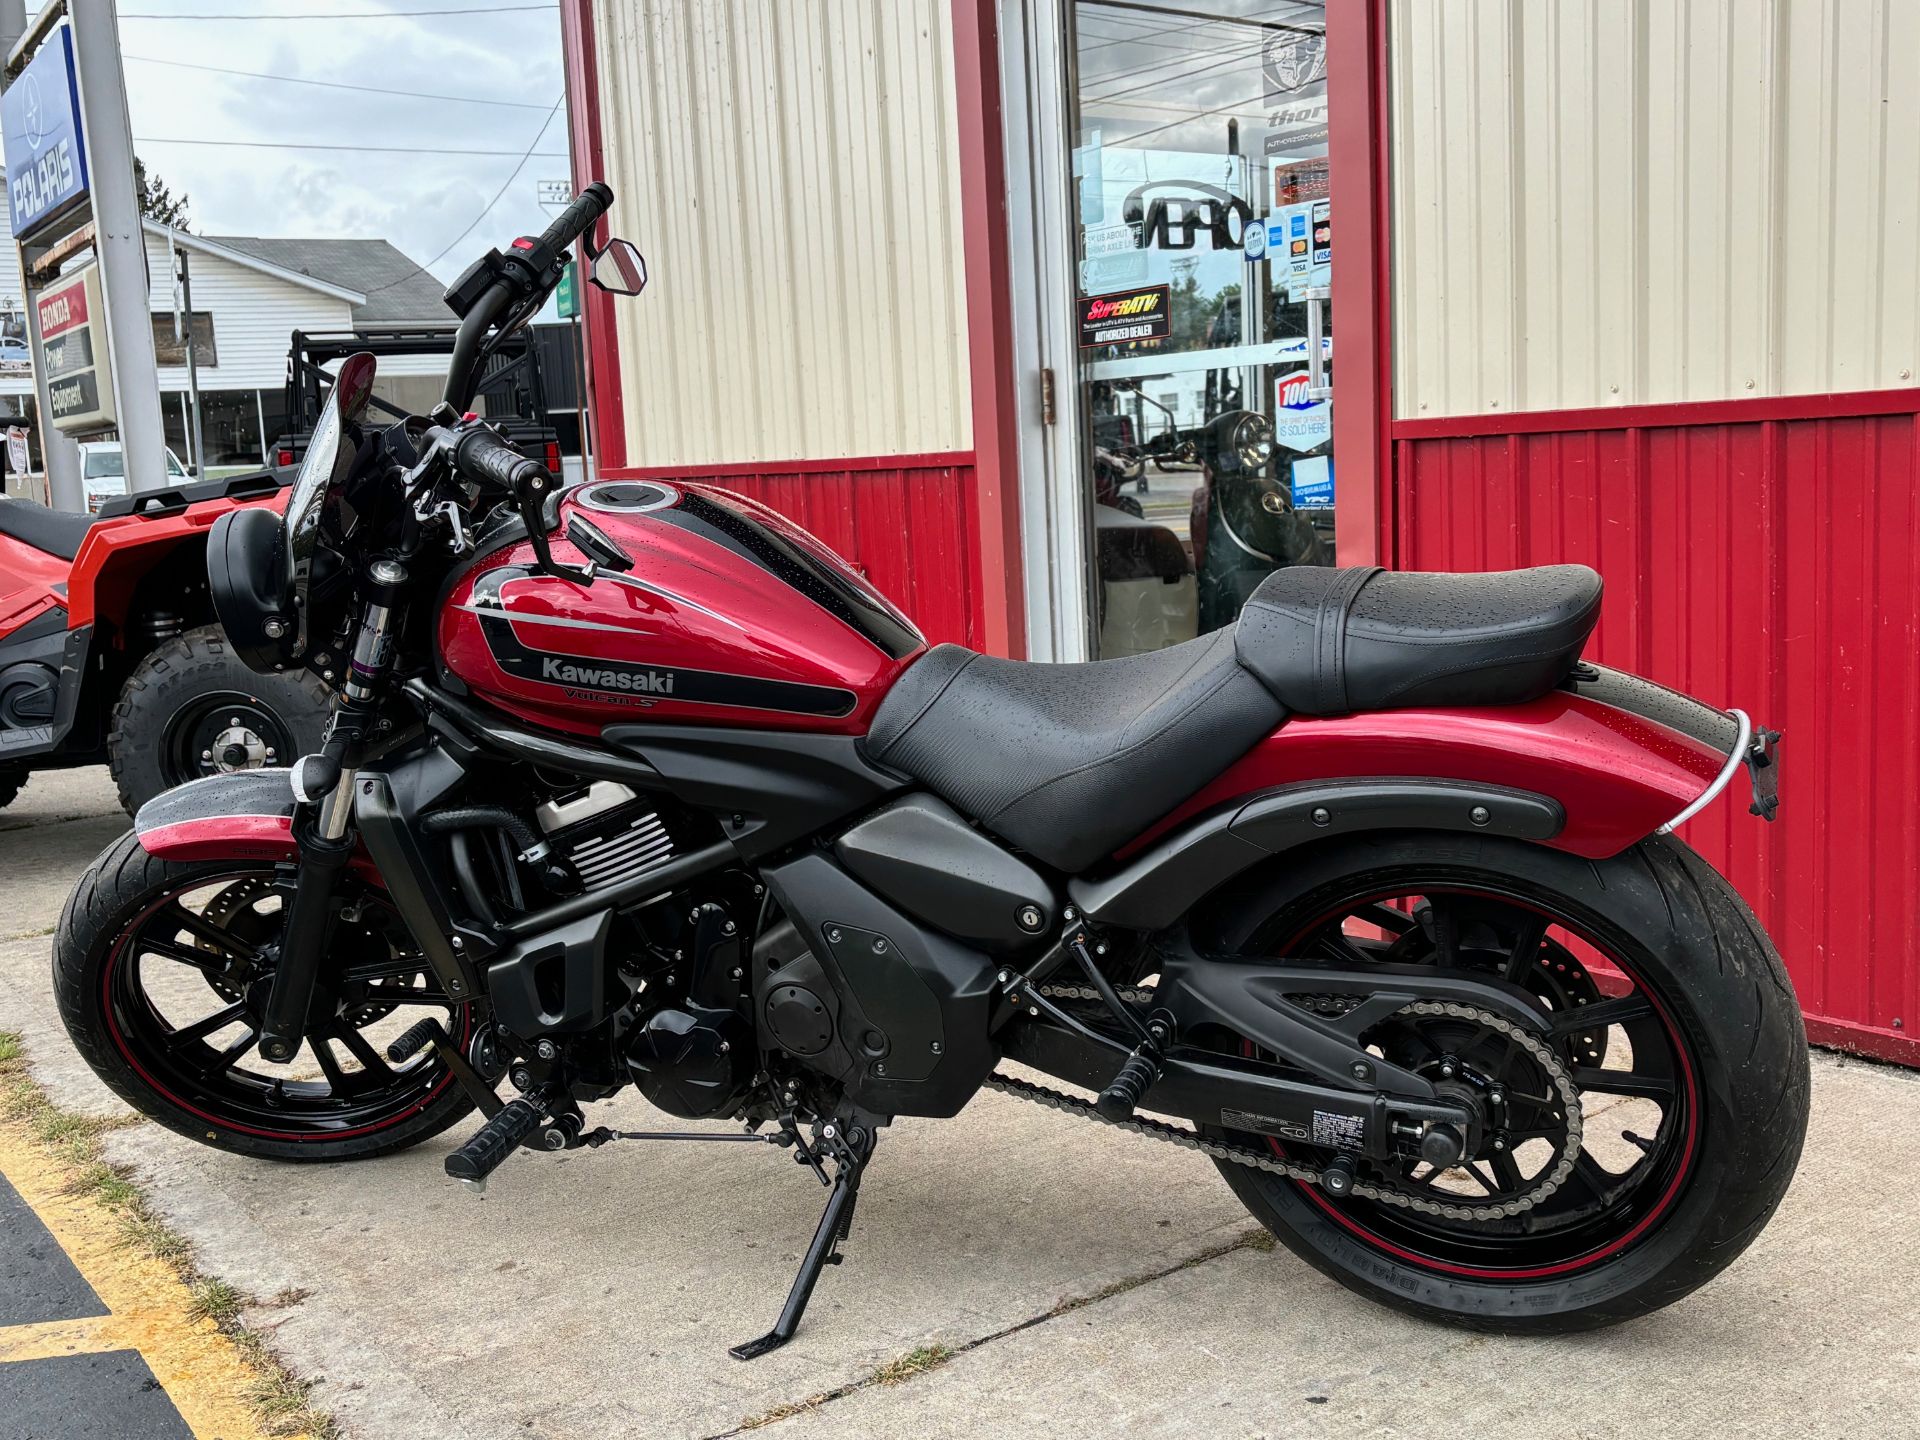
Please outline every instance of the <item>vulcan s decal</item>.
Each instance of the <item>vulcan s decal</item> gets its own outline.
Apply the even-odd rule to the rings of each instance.
[[[515,634],[511,623],[503,614],[476,611],[494,661],[511,677],[561,689],[570,698],[620,705],[650,706],[662,700],[831,717],[849,715],[857,702],[854,694],[844,689],[707,671],[556,653],[527,647]]]

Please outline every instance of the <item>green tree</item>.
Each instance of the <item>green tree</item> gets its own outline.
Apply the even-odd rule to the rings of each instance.
[[[183,229],[190,229],[188,218],[188,197],[185,193],[175,196],[165,182],[149,171],[137,156],[134,162],[134,170],[138,207],[141,214],[160,223]]]

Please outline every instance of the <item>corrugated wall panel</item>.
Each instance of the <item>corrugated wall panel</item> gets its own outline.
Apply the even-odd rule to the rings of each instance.
[[[611,224],[647,253],[651,277],[646,295],[616,307],[630,465],[751,462],[946,452],[972,448],[951,20],[946,0],[599,0],[593,14],[608,180],[618,195]]]
[[[1817,1038],[1920,1064],[1920,710],[1920,416],[1906,415],[1399,441],[1397,562],[1408,569],[1474,570],[1573,561],[1594,565],[1609,581],[1592,655],[1784,729],[1781,812],[1771,827],[1745,814],[1743,798],[1713,806],[1682,831],[1747,896],[1785,956]]]
[[[849,561],[916,623],[931,644],[951,642],[979,647],[977,604],[972,579],[977,572],[978,540],[967,499],[976,479],[972,465],[955,464],[855,470],[816,470],[698,477],[704,482],[734,491],[783,513]],[[654,468],[644,473],[670,477],[672,470]]]
[[[1920,4],[1896,0],[1392,0],[1389,42],[1396,414],[1407,418],[1907,387],[1920,372],[1920,88],[1912,78],[1920,47]]]

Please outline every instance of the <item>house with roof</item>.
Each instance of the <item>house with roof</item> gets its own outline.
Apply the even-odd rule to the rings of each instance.
[[[385,239],[212,237],[176,230],[149,220],[144,223],[153,332],[168,443],[182,458],[190,455],[189,377],[186,362],[187,317],[181,309],[176,330],[175,252],[187,251],[192,287],[192,333],[197,365],[208,466],[262,465],[273,440],[285,430],[285,390],[291,333],[447,325],[454,321],[442,298],[444,285]],[[34,389],[25,342],[24,293],[6,207],[5,175],[0,171],[0,411],[28,414]],[[432,355],[383,359],[378,392],[408,409],[425,410],[439,397],[446,357]]]

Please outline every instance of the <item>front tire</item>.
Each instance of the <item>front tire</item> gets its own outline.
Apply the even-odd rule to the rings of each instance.
[[[1558,1018],[1591,1003],[1606,1026],[1571,1021],[1554,1042],[1579,1090],[1585,1129],[1571,1132],[1578,1155],[1565,1183],[1519,1219],[1457,1220],[1407,1213],[1382,1200],[1334,1199],[1321,1187],[1223,1161],[1222,1173],[1255,1217],[1296,1254],[1346,1287],[1399,1310],[1472,1328],[1521,1333],[1571,1332],[1625,1320],[1671,1304],[1717,1275],[1754,1240],[1783,1197],[1800,1155],[1808,1117],[1810,1077],[1803,1022],[1782,961],[1746,906],[1723,878],[1681,842],[1658,837],[1603,862],[1494,838],[1394,835],[1335,844],[1220,900],[1198,926],[1229,953],[1446,964],[1519,983]],[[1375,1176],[1383,1188],[1420,1190],[1457,1210],[1511,1178],[1515,1194],[1539,1181],[1489,1149],[1469,1168]],[[1457,1026],[1427,1055],[1420,1035],[1384,1036],[1383,1055],[1466,1071],[1502,1062],[1461,1058],[1475,1042],[1488,1057],[1503,1053]],[[1257,1136],[1232,1135],[1312,1167],[1332,1157]],[[1603,1163],[1594,1157],[1606,1116],[1630,1146]],[[1622,1108],[1637,1106],[1648,1116],[1621,1122]]]
[[[133,1108],[195,1142],[251,1156],[296,1161],[367,1159],[411,1146],[453,1125],[474,1107],[431,1050],[398,1065],[385,1059],[385,1042],[424,1015],[438,1018],[463,1050],[469,1045],[478,1019],[474,1004],[432,999],[430,972],[380,891],[343,877],[308,1040],[289,1065],[269,1065],[254,1048],[281,925],[273,862],[258,860],[177,862],[149,856],[130,832],[95,860],[69,898],[56,933],[53,955],[54,995],[75,1048],[104,1082]],[[379,976],[356,980],[344,975],[348,965]]]
[[[207,775],[268,766],[291,766],[298,758],[319,749],[329,701],[327,685],[304,670],[269,676],[254,673],[235,655],[218,625],[201,626],[162,644],[144,658],[127,679],[112,713],[108,738],[109,765],[125,809],[131,814],[149,799],[173,787]]]

